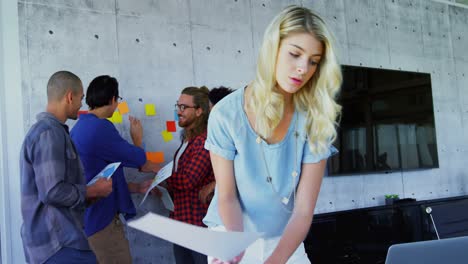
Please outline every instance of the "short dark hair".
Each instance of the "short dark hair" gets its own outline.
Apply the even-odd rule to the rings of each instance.
[[[47,88],[47,93],[48,101],[54,101],[62,99],[66,93],[69,88],[75,95],[82,87],[82,83],[79,77],[73,73],[68,71],[58,71],[51,76],[48,81]]]
[[[214,105],[220,101],[222,99],[233,91],[231,88],[228,88],[223,86],[219,86],[212,89],[210,91],[208,95],[210,102]]]
[[[102,106],[109,105],[111,101],[115,96],[116,100],[119,96],[118,85],[118,81],[113,77],[106,75],[102,75],[104,76],[99,76],[93,79],[90,83],[86,92],[86,103],[91,110]]]

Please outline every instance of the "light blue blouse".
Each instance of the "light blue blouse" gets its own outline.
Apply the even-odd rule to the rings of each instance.
[[[300,113],[296,110],[285,137],[282,141],[274,144],[269,144],[260,139],[250,125],[246,114],[243,109],[244,101],[244,89],[239,89],[218,103],[211,111],[208,124],[208,137],[204,148],[226,159],[234,161],[234,170],[239,199],[243,214],[244,230],[264,233],[264,237],[272,237],[281,235],[290,217],[294,204],[294,194],[291,194],[287,205],[282,202],[297,186],[301,173],[301,163],[316,163],[326,158],[338,151],[332,145],[324,155],[315,155],[310,152],[305,131],[305,113]],[[208,227],[223,225],[218,212],[218,191],[215,189],[215,195],[210,205],[206,216],[203,220]],[[266,166],[272,179],[272,184],[267,182],[268,175]],[[295,170],[298,176],[296,178],[292,176]]]

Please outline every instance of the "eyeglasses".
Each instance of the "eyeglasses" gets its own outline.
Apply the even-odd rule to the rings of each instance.
[[[182,112],[186,110],[184,109],[193,108],[198,108],[198,106],[190,106],[183,104],[175,104],[175,109],[180,111]]]

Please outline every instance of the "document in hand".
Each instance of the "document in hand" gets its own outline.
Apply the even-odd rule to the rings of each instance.
[[[165,208],[173,212],[174,210],[174,204],[170,195],[167,189],[163,187],[159,186],[156,186],[161,193],[161,199]]]
[[[239,254],[260,237],[260,233],[242,232],[234,232],[214,231],[207,228],[192,225],[177,221],[151,213],[148,213],[140,218],[129,222],[128,225],[129,226],[168,241],[190,249],[206,255],[211,256],[226,261],[230,260]]]
[[[153,182],[152,183],[146,192],[139,206],[141,206],[146,199],[151,190],[157,186],[160,183],[168,178],[172,175],[173,161],[171,161],[171,162],[167,164],[162,168],[160,169],[154,178]],[[162,192],[164,197],[165,193],[163,192]],[[166,209],[167,207],[165,203]],[[169,198],[170,200],[170,195]]]
[[[87,185],[89,186],[93,184],[100,178],[104,178],[109,179],[117,169],[120,166],[121,162],[117,162],[109,164],[95,176],[89,181]]]

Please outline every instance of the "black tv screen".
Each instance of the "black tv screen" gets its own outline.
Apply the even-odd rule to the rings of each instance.
[[[350,66],[343,66],[343,81],[342,90],[338,100],[342,107],[342,114],[338,131],[338,135],[335,146],[341,151],[329,159],[328,166],[328,174],[332,175],[412,170],[438,167],[438,159],[430,74],[423,73]]]

